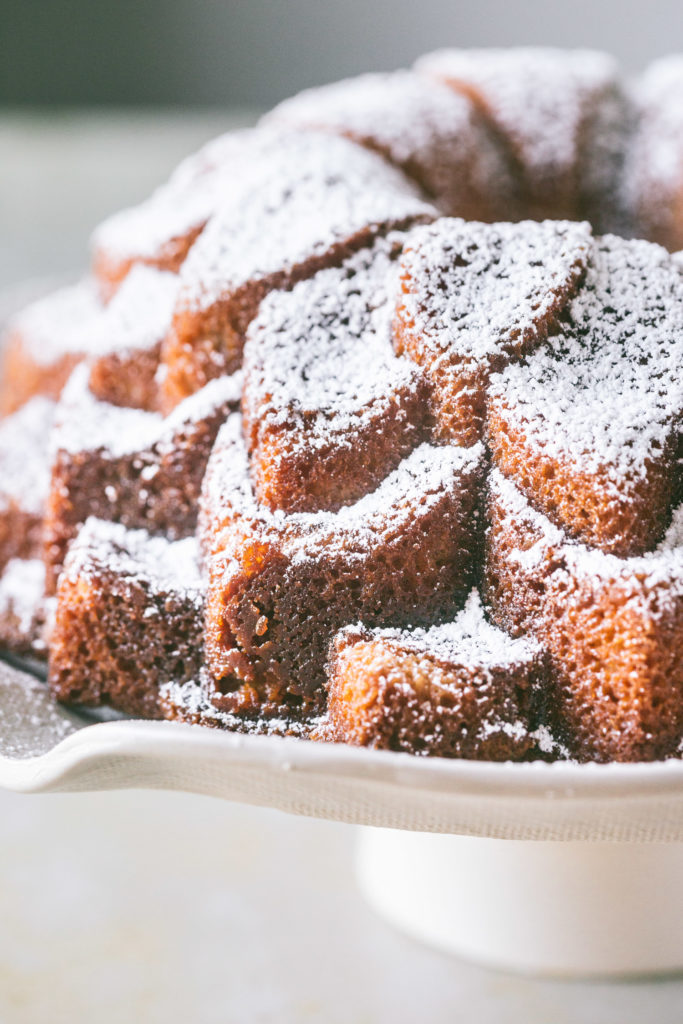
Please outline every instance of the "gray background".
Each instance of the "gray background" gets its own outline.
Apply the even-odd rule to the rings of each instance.
[[[395,932],[367,909],[354,883],[353,828],[177,794],[131,792],[28,797],[0,792],[0,1021],[4,1024],[118,1024],[124,1020],[163,1024],[402,1024],[422,1019],[432,1024],[681,1024],[683,978],[612,983],[566,983],[505,975],[440,955]],[[240,2],[0,0],[0,118],[0,297],[36,275],[73,276],[85,267],[88,233],[102,216],[147,194],[183,155],[211,136],[248,119],[235,108],[260,108],[306,85],[373,68],[398,66],[435,45],[538,42],[608,47],[634,69],[653,56],[682,46],[680,0],[643,3],[632,12],[616,0],[590,4],[507,3],[485,0],[469,6],[417,0],[383,4],[349,0],[245,0]],[[157,105],[217,109],[160,112]],[[54,108],[112,106],[87,113]]]
[[[679,0],[574,0],[560,3],[553,0],[484,0],[447,3],[439,0],[127,0],[0,0],[0,103],[15,105],[213,105],[267,106],[302,87],[366,70],[392,68],[409,62],[421,52],[442,45],[508,45],[525,43],[599,47],[616,53],[628,69],[636,69],[657,55],[683,48],[683,6]]]
[[[0,1024],[386,1024],[682,1024],[683,978],[637,979],[628,983],[555,981],[506,975],[441,955],[392,930],[365,905],[354,880],[353,853],[357,830],[343,824],[311,820],[179,793],[135,792],[26,796],[0,791]],[[229,113],[154,111],[0,115],[0,320],[3,295],[37,274],[72,275],[84,269],[88,231],[107,211],[146,195],[178,159],[206,138],[238,123]]]

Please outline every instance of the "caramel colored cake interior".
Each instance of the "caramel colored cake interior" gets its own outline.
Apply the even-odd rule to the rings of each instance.
[[[5,325],[0,393],[0,646],[6,653],[45,660],[51,693],[62,702],[240,732],[364,746],[386,751],[478,760],[645,761],[680,756],[683,749],[683,256],[683,89],[683,57],[666,58],[628,82],[608,55],[586,51],[450,49],[424,56],[411,70],[369,75],[307,91],[277,106],[254,128],[221,136],[187,159],[147,201],[108,219],[93,234],[91,271],[81,281],[33,303]]]

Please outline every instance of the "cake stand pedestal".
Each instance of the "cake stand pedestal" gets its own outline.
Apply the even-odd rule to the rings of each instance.
[[[626,975],[683,970],[683,758],[648,764],[493,763],[431,758],[268,736],[251,736],[171,722],[99,721],[55,705],[46,687],[30,674],[0,662],[0,788],[23,793],[76,792],[131,788],[180,790],[364,827],[359,855],[360,885],[373,906],[397,926],[434,946],[480,962],[519,971],[565,975]]]
[[[371,906],[396,927],[431,946],[481,964],[519,972],[564,976],[621,976],[679,971],[683,969],[683,844],[604,843],[500,840],[367,828],[361,834],[357,864],[360,887]]]

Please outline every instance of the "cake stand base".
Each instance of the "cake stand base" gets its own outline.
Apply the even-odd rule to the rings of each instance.
[[[635,844],[538,842],[486,839],[367,828],[362,831],[358,853],[358,877],[362,891],[373,908],[399,929],[434,947],[480,963],[511,971],[572,977],[646,974],[683,971],[683,844]]]

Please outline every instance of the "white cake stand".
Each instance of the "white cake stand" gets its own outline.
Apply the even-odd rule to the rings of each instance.
[[[492,764],[431,759],[266,737],[246,737],[182,724],[134,721],[93,722],[55,707],[43,683],[0,663],[0,787],[27,793],[140,788],[176,789],[364,826],[359,848],[359,882],[370,904],[396,926],[431,945],[486,964],[522,971],[568,975],[626,975],[683,970],[683,761],[636,765]]]
[[[657,844],[586,842],[504,841],[493,839],[367,829],[358,850],[358,874],[362,890],[372,907],[398,928],[435,947],[490,966],[527,973],[566,976],[623,976],[679,971],[683,968],[683,844]]]

